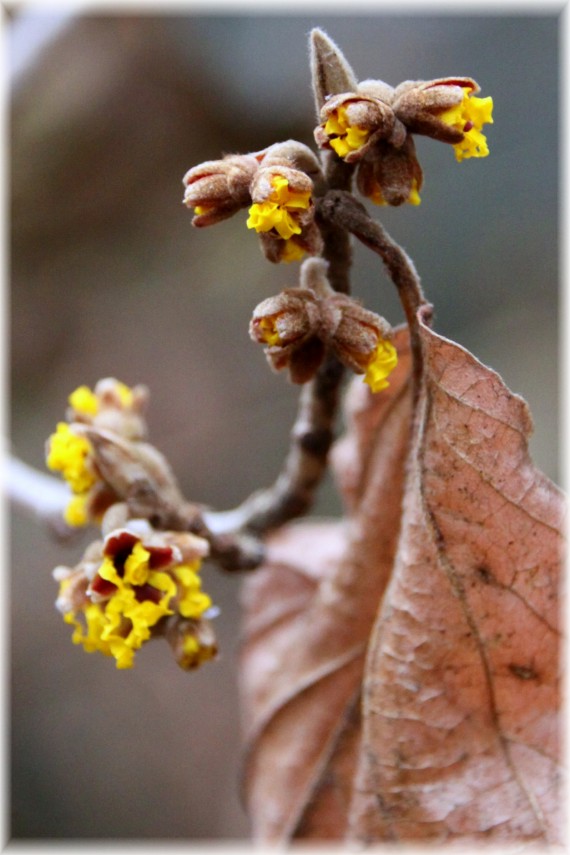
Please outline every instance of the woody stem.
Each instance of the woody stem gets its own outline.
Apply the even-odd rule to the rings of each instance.
[[[316,491],[326,471],[329,450],[334,439],[334,430],[344,368],[332,353],[328,353],[316,376],[302,388],[296,420],[292,429],[290,447],[280,473],[272,486],[249,497],[236,510],[220,513],[210,512],[205,515],[205,522],[213,532],[243,531],[261,536],[287,522],[306,513],[312,505]],[[346,294],[350,293],[350,274],[351,256],[350,237],[344,223],[330,219],[319,222],[324,245],[322,256],[328,263],[328,279],[334,290]],[[334,156],[325,156],[324,167],[326,186],[338,192],[346,192],[350,188],[353,169]]]

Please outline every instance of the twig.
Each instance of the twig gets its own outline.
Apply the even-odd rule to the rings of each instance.
[[[13,456],[7,456],[5,460],[4,473],[4,483],[6,496],[14,505],[26,513],[36,518],[47,525],[52,533],[60,540],[68,540],[77,535],[77,529],[73,529],[64,522],[63,513],[70,497],[69,491],[64,484],[48,474],[39,471]]]
[[[302,388],[296,421],[291,432],[290,448],[280,473],[272,486],[251,496],[235,509],[225,512],[209,512],[204,516],[211,531],[220,533],[246,531],[262,536],[271,530],[307,512],[311,507],[315,493],[326,471],[329,450],[334,438],[334,431],[344,367],[332,354],[328,354],[313,380]],[[341,293],[350,294],[351,247],[346,225],[341,221],[330,218],[319,223],[324,242],[323,259],[328,262],[327,277],[332,288]],[[353,169],[328,151],[323,156],[324,171],[327,186],[342,191],[348,190],[351,184]]]
[[[387,233],[382,226],[369,216],[364,206],[349,193],[341,190],[335,190],[328,193],[319,202],[319,216],[325,221],[345,228],[366,246],[381,257],[389,275],[396,287],[402,304],[410,331],[413,371],[414,391],[417,398],[423,371],[423,359],[417,314],[421,306],[429,307],[422,290],[419,277],[411,260],[405,252]],[[429,315],[424,311],[424,321],[429,320]]]

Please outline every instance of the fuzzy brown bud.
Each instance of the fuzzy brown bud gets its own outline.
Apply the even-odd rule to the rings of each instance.
[[[312,150],[307,146],[295,140],[289,140],[274,144],[256,155],[262,167],[290,167],[305,174],[313,182],[313,187],[321,181],[323,177],[320,162]]]
[[[310,58],[312,83],[316,106],[318,113],[330,96],[354,89],[357,84],[356,76],[343,53],[327,34],[318,28],[314,28],[310,34]]]
[[[362,194],[372,200],[375,204],[397,206],[407,202],[419,204],[419,195],[423,182],[423,173],[416,155],[413,138],[409,135],[401,148],[396,148],[388,143],[381,141],[372,149],[367,154],[360,162],[357,174],[357,187]]]
[[[250,203],[250,185],[259,166],[259,160],[254,154],[247,155],[229,155],[220,160],[206,162],[191,169],[186,173],[183,179],[186,189],[183,200],[185,205],[196,210],[192,223],[196,227],[209,226],[229,217]]]
[[[377,314],[363,307],[359,301],[339,294],[326,301],[326,308],[331,320],[323,325],[327,338],[327,342],[332,348],[340,361],[357,373],[364,373],[380,340],[389,340],[393,332],[388,322]]]
[[[278,295],[269,298],[258,305],[254,311],[249,330],[252,340],[265,345],[265,353],[269,363],[275,371],[288,368],[292,382],[303,383],[312,377],[318,368],[324,355],[324,346],[320,337],[321,317],[321,303],[312,291],[299,289],[286,289]]]
[[[397,147],[402,144],[407,133],[403,125],[396,117],[390,105],[377,97],[368,96],[362,93],[359,87],[356,93],[344,93],[329,99],[321,111],[321,123],[315,130],[315,140],[320,147],[332,149],[348,163],[358,162],[378,140],[386,140]]]
[[[171,647],[177,664],[184,670],[193,670],[205,662],[216,657],[218,649],[215,633],[210,621],[203,618],[194,620],[182,618],[178,615],[174,615],[166,619],[164,626],[164,636]]]

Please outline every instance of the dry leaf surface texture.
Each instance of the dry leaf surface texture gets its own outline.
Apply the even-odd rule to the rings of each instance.
[[[560,768],[560,578],[564,501],[558,488],[533,466],[527,449],[532,422],[525,401],[508,390],[499,376],[458,345],[434,333],[419,314],[419,324],[424,365],[421,391],[412,413],[409,342],[404,328],[396,333],[400,362],[388,392],[374,397],[358,378],[347,394],[347,432],[334,449],[333,459],[347,514],[341,521],[296,523],[279,531],[270,539],[267,563],[244,586],[245,621],[241,673],[246,745],[244,792],[257,840],[273,843],[307,840],[374,842],[561,842]]]

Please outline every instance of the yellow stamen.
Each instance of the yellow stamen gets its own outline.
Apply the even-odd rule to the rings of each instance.
[[[49,449],[46,461],[46,466],[55,471],[60,471],[65,479],[69,484],[74,493],[85,493],[97,480],[97,476],[90,466],[89,462],[93,447],[87,439],[74,433],[66,423],[61,422],[57,425],[56,433],[51,436],[49,442]]]
[[[249,217],[246,224],[248,228],[253,229],[259,233],[275,230],[282,239],[287,240],[294,235],[300,234],[302,230],[295,218],[295,214],[299,211],[308,209],[311,195],[310,191],[302,192],[289,190],[289,181],[284,177],[277,174],[272,180],[273,191],[265,202],[255,203],[249,208]]]
[[[125,564],[124,580],[133,585],[142,585],[146,583],[149,575],[149,564],[150,552],[144,548],[139,541],[134,546],[132,551]]]
[[[186,565],[180,565],[174,569],[174,574],[179,583],[179,590],[180,598],[178,606],[178,610],[183,617],[190,618],[199,618],[212,604],[211,598],[206,594],[201,591],[201,581],[197,571],[199,567],[199,561]]]
[[[98,412],[99,406],[99,401],[95,394],[86,386],[82,384],[69,395],[68,401],[71,407],[79,414],[93,416]]]
[[[73,527],[80,527],[86,525],[88,521],[87,504],[88,495],[85,493],[73,496],[66,506],[64,513],[64,519],[67,524]]]
[[[457,105],[442,113],[439,118],[447,124],[463,132],[464,136],[461,141],[453,146],[456,158],[458,162],[471,157],[485,157],[490,153],[485,136],[480,132],[485,123],[493,124],[492,112],[494,100],[490,97],[480,98],[472,96],[469,88],[463,87],[464,95],[463,100]]]
[[[278,332],[276,328],[276,319],[274,315],[273,317],[264,317],[260,319],[259,318],[258,327],[264,341],[270,346],[275,346],[281,344],[281,340]]]
[[[397,352],[392,343],[384,339],[380,339],[376,348],[373,352],[367,366],[364,380],[369,386],[373,393],[380,391],[389,385],[386,379],[395,368],[398,362]]]
[[[329,136],[331,146],[338,156],[343,158],[351,152],[359,149],[365,144],[372,130],[349,124],[346,107],[341,106],[332,112],[324,126],[325,133]]]

